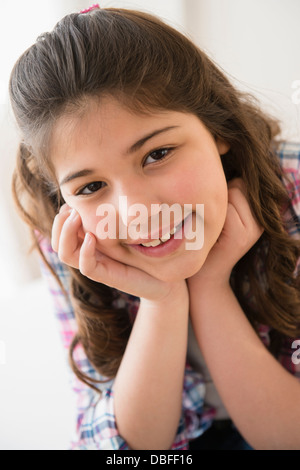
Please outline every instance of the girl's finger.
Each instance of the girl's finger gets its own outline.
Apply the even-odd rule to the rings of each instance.
[[[86,276],[91,278],[97,276],[96,269],[97,265],[96,254],[96,241],[93,235],[86,233],[83,243],[81,247],[79,261],[79,269],[82,274]],[[98,251],[98,261],[101,255]]]
[[[260,237],[264,229],[260,226],[255,217],[248,201],[245,194],[242,188],[237,187],[231,188],[228,193],[228,200],[232,205],[235,209],[239,217],[241,222],[247,231],[249,235],[252,234],[255,238],[255,236]]]
[[[92,234],[87,233],[80,250],[79,263],[79,271],[85,276],[97,282],[100,282],[108,286],[128,293],[139,297],[143,297],[151,299],[159,298],[165,290],[163,283],[137,268],[126,265],[107,256],[99,252],[96,248],[96,239]]]
[[[58,255],[61,261],[68,265],[73,267],[78,268],[79,256],[79,252],[82,242],[79,237],[78,233],[82,225],[81,219],[78,213],[73,209],[66,219],[62,226],[58,243]]]
[[[55,216],[52,227],[51,241],[52,249],[57,252],[58,252],[59,242],[60,237],[62,228],[66,220],[69,216],[71,212],[71,208],[70,208],[67,204],[63,205],[59,213]]]
[[[96,249],[96,238],[91,234],[86,232],[84,241],[81,247],[79,261],[79,269],[82,274],[89,278],[107,285],[111,287],[115,287],[121,290],[120,286],[120,282],[125,275],[128,275],[128,266],[125,265],[103,254]]]

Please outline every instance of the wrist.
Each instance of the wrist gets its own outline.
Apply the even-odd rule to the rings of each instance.
[[[205,284],[196,290],[191,288],[190,290],[190,314],[193,319],[194,316],[198,317],[202,317],[207,315],[211,315],[212,312],[216,310],[216,307],[220,311],[224,311],[227,307],[227,306],[232,304],[233,298],[237,302],[235,295],[229,283],[221,283],[217,286],[213,286],[212,284]]]
[[[230,282],[230,278],[231,272],[229,272],[220,276],[217,275],[213,276],[207,276],[202,274],[200,269],[198,273],[187,280],[187,283],[190,294],[195,291],[198,295],[207,292],[216,294],[216,292],[220,290],[220,291],[224,290],[231,289]]]
[[[229,281],[225,280],[219,280],[215,283],[207,279],[197,283],[192,283],[188,285],[189,290],[190,306],[190,312],[191,316],[200,314],[200,312],[210,311],[212,307],[216,302],[220,305],[224,305],[227,304],[229,298],[234,294],[231,287]]]
[[[179,308],[188,310],[189,302],[189,294],[187,285],[185,281],[181,281],[183,282],[172,284],[167,291],[158,298],[154,299],[140,298],[140,305],[149,309],[161,309]]]

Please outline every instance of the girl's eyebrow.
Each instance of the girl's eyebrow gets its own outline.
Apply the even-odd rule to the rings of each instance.
[[[125,154],[128,154],[133,153],[142,147],[147,141],[156,136],[160,134],[179,127],[180,126],[169,126],[164,128],[156,130],[145,136],[140,139],[131,146],[126,150]],[[91,175],[94,171],[90,169],[84,169],[79,171],[69,174],[63,178],[59,184],[61,186],[65,185],[66,184],[75,179],[82,177]]]
[[[147,141],[156,136],[160,134],[179,127],[180,126],[169,126],[164,128],[156,130],[145,136],[140,139],[130,147],[126,150],[125,154],[128,154],[133,153],[141,148]]]
[[[59,184],[59,186],[61,186],[77,178],[78,178],[90,175],[93,173],[93,170],[87,169],[85,169],[74,173],[72,173],[64,177]]]

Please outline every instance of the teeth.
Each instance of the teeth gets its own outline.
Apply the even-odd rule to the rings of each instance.
[[[169,240],[174,233],[178,230],[178,226],[176,227],[175,227],[168,233],[167,233],[160,238],[161,239],[154,240],[148,243],[143,243],[142,246],[149,247],[155,247]]]
[[[159,239],[163,242],[164,242],[170,239],[171,237],[171,233],[168,233],[166,234],[162,237]]]
[[[155,247],[159,245],[160,243],[161,245],[161,242],[159,238],[158,240],[154,240],[151,242],[142,244],[142,246],[149,247]]]

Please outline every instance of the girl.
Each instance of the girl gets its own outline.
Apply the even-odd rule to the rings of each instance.
[[[74,449],[294,449],[300,448],[300,399],[298,342],[300,327],[299,277],[298,273],[300,208],[299,173],[300,149],[278,144],[279,126],[259,109],[252,99],[238,92],[207,56],[186,38],[156,18],[141,12],[94,7],[87,11],[65,17],[51,33],[43,34],[19,59],[12,72],[10,84],[11,102],[22,136],[13,183],[14,192],[19,209],[32,230],[35,244],[44,262],[43,268],[55,300],[56,311],[75,376],[74,387],[78,395],[77,434],[72,445]],[[188,204],[190,214],[171,218],[168,226],[160,221],[156,228],[144,229],[154,216],[153,206],[160,218],[162,204],[169,207],[175,204],[183,210]],[[204,205],[204,240],[196,249],[187,249],[187,238],[197,239],[198,204]],[[118,230],[115,237],[105,235],[102,208],[114,208]],[[141,221],[131,210],[135,204],[142,205],[148,215]],[[120,230],[138,225],[137,220],[140,224],[138,236]],[[111,217],[105,221],[113,228]]]

